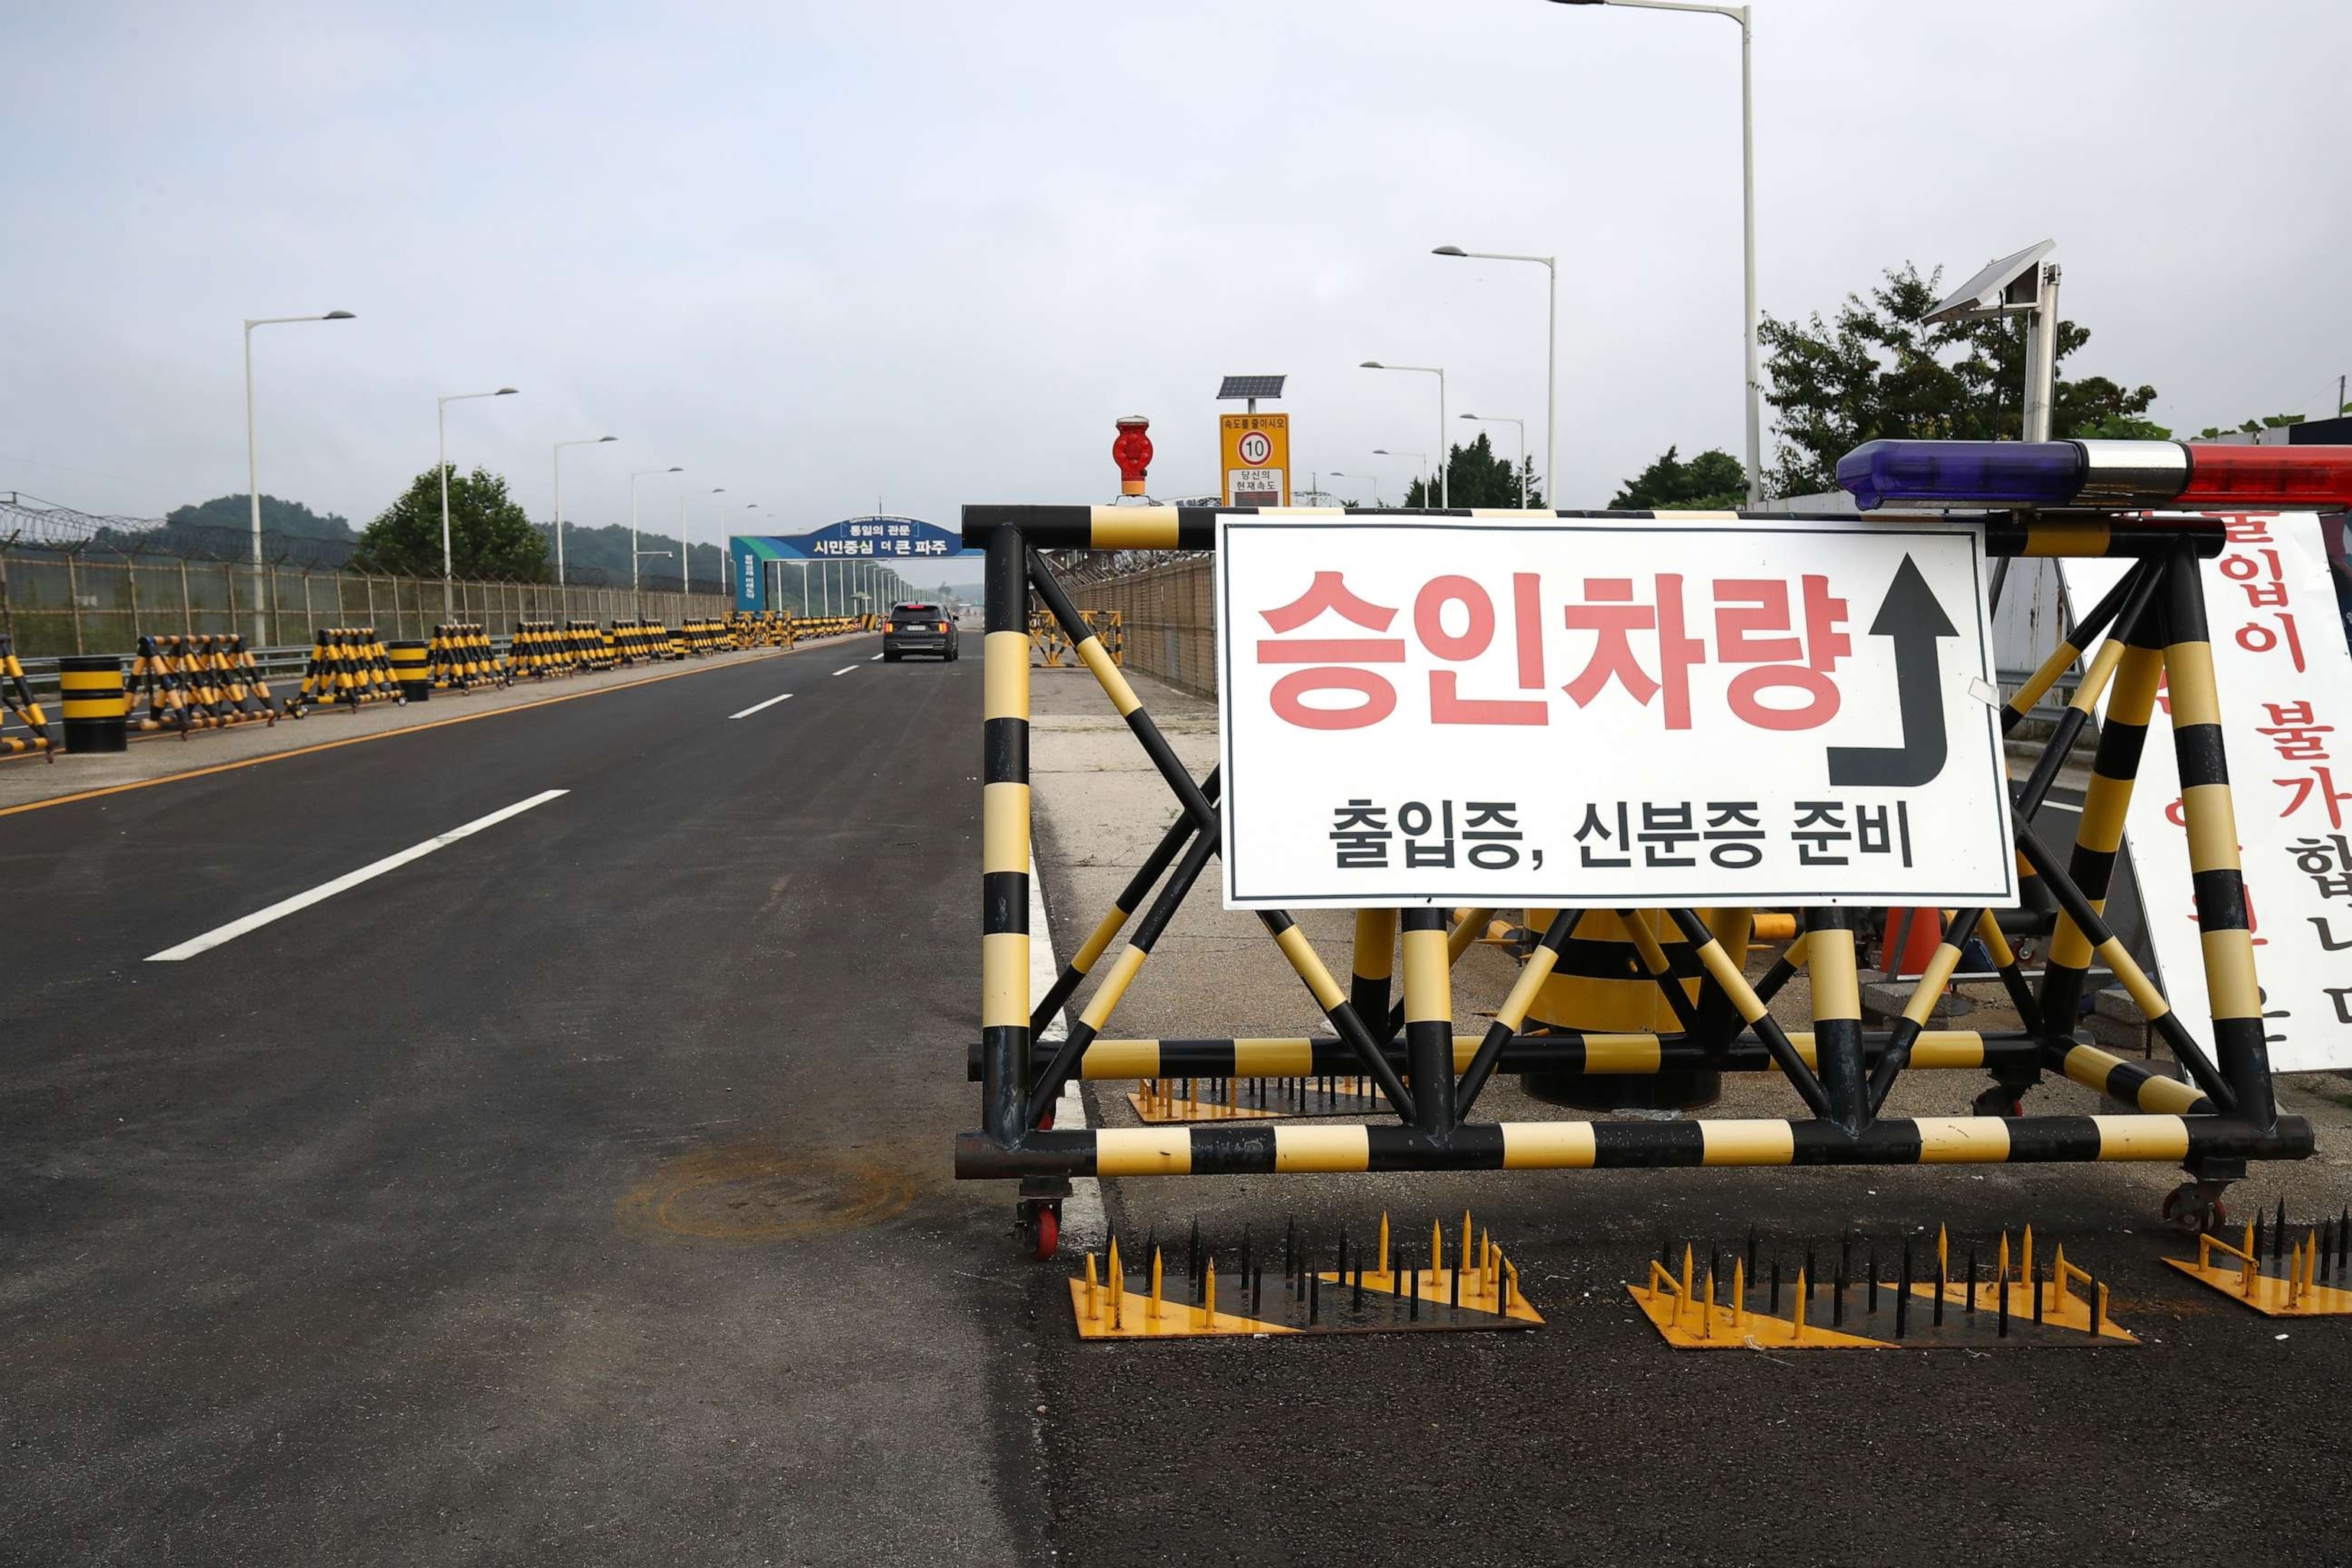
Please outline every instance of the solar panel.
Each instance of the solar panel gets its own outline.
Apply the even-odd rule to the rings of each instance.
[[[1216,400],[1238,400],[1281,397],[1286,376],[1282,374],[1228,375],[1223,378]]]

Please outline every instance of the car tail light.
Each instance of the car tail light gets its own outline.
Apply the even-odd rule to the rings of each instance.
[[[943,621],[938,624],[938,629],[940,634],[945,635],[950,629],[949,623]]]

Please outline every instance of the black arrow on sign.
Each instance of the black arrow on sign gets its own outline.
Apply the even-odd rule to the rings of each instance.
[[[1870,629],[1870,636],[1890,637],[1894,642],[1903,745],[1890,748],[1832,747],[1826,751],[1830,783],[1838,787],[1906,787],[1928,783],[1941,772],[1948,752],[1937,640],[1959,635],[1907,552]]]

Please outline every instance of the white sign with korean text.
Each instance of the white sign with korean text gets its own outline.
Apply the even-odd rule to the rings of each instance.
[[[1223,774],[1223,888],[1227,907],[1339,906],[2008,905],[2017,897],[1978,532],[1960,522],[1748,522],[1709,516],[1601,521],[1514,516],[1374,520],[1264,512],[1220,517],[1216,586]]]
[[[2352,657],[2334,592],[2320,518],[2311,513],[2230,516],[2227,548],[2201,574],[2270,1061],[2281,1072],[2352,1067]],[[2159,697],[2125,822],[2127,843],[2163,990],[2189,1032],[2211,1051],[2210,1016],[2168,704]],[[2068,560],[2063,569],[2078,614],[2112,586],[2128,563]]]

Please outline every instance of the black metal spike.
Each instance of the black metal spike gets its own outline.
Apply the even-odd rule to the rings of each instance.
[[[1932,1326],[1939,1330],[1943,1326],[1945,1319],[1946,1298],[1948,1283],[1948,1264],[1939,1250],[1936,1293],[1933,1299]]]
[[[1874,1318],[1878,1308],[1879,1277],[1877,1246],[1874,1238],[1870,1247],[1867,1264],[1869,1276],[1867,1294],[1867,1314]]]
[[[2251,1249],[2257,1268],[2267,1249],[2268,1234],[2267,1216],[2263,1211],[2257,1210],[2254,1217],[2253,1227],[2253,1242]]]
[[[1832,1327],[1843,1327],[1844,1314],[1844,1306],[1849,1277],[1846,1249],[1842,1244],[1839,1266],[1832,1294]]]
[[[1900,1266],[1900,1287],[1895,1299],[1895,1336],[1898,1341],[1904,1338],[1907,1330],[1908,1303],[1911,1298],[1912,1272],[1912,1258],[1908,1237],[1905,1241]]]
[[[2008,1281],[2005,1277],[1995,1283],[1998,1304],[1998,1318],[1997,1337],[2003,1339],[2009,1338],[2010,1325],[2010,1315],[2008,1304]]]
[[[1337,1278],[1343,1279],[1349,1275],[1349,1234],[1344,1223],[1339,1235]]]
[[[1353,1276],[1350,1303],[1352,1312],[1361,1314],[1363,1303],[1363,1270],[1360,1262]]]
[[[1770,1268],[1769,1315],[1777,1317],[1780,1314],[1782,1284],[1781,1261],[1776,1254]]]
[[[2285,1257],[2287,1226],[2284,1201],[2283,1195],[2278,1201],[2273,1231],[2273,1264],[2283,1269]]]
[[[1977,1257],[1975,1245],[1972,1241],[1968,1251],[1967,1269],[1966,1311],[1972,1315],[1977,1309]]]
[[[1308,1299],[1308,1321],[1311,1326],[1320,1324],[1319,1296],[1319,1272],[1311,1271]]]
[[[1296,1269],[1297,1229],[1295,1215],[1286,1217],[1284,1247],[1284,1263],[1286,1286],[1293,1279]]]
[[[2033,1321],[2038,1327],[2044,1322],[2044,1282],[2042,1275],[2037,1268],[2033,1277],[2033,1299],[2032,1302]]]

